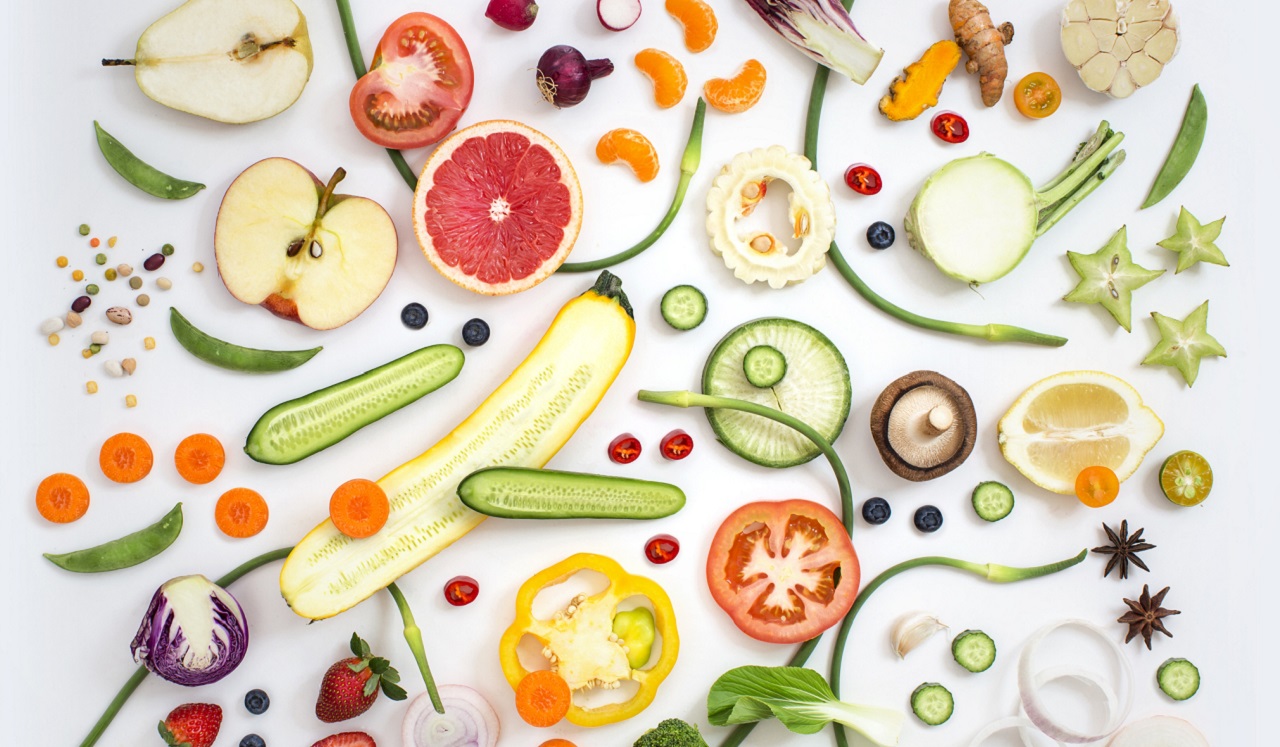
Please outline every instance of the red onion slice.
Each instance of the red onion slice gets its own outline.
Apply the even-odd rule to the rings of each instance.
[[[1181,719],[1167,716],[1154,716],[1149,718],[1130,723],[1110,741],[1108,747],[1209,747],[1209,742],[1193,725]]]
[[[402,735],[404,747],[496,747],[500,730],[498,716],[486,699],[478,692],[468,687],[459,685],[443,685],[438,688],[445,714],[436,713],[427,693],[421,694],[412,701],[404,717]]]
[[[1020,658],[1018,670],[1018,686],[1022,709],[1039,730],[1051,738],[1061,742],[1076,744],[1098,741],[1112,734],[1123,724],[1131,709],[1133,697],[1133,671],[1124,651],[1107,633],[1091,623],[1082,620],[1068,619],[1051,624],[1037,631],[1028,641]],[[1038,694],[1039,687],[1048,681],[1041,682],[1033,667],[1034,653],[1044,639],[1051,633],[1063,627],[1074,627],[1093,635],[1105,643],[1120,668],[1124,701],[1120,708],[1111,708],[1105,730],[1097,734],[1084,733],[1057,722],[1047,712]],[[1074,673],[1075,678],[1099,686],[1099,682],[1091,682],[1092,676]]]

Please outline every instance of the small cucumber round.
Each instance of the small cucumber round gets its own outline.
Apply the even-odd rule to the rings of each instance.
[[[965,630],[953,640],[952,651],[955,661],[967,670],[975,673],[985,671],[993,665],[996,657],[996,647],[992,638],[982,631],[978,630]]]
[[[679,285],[668,290],[661,299],[660,309],[663,319],[673,328],[683,331],[691,330],[703,322],[707,313],[707,299],[699,289],[691,285]]]
[[[947,721],[953,713],[954,707],[954,699],[949,690],[940,684],[927,682],[922,684],[914,690],[911,696],[911,707],[914,714],[924,723],[931,726],[939,725]]]
[[[782,380],[787,371],[787,364],[785,356],[774,347],[767,345],[758,345],[747,351],[743,359],[743,367],[746,378],[752,385],[761,388],[772,387]]]
[[[1187,700],[1197,692],[1200,684],[1200,675],[1197,667],[1188,660],[1181,658],[1169,658],[1159,668],[1157,674],[1157,681],[1161,690],[1171,698],[1178,701]]]
[[[474,471],[459,484],[457,491],[462,502],[475,511],[492,517],[538,519],[605,518],[624,519],[656,519],[672,515],[684,506],[686,497],[679,487],[665,483],[590,474],[537,469],[496,467]]]
[[[998,521],[1009,515],[1014,506],[1014,495],[1010,488],[1003,484],[995,481],[985,481],[974,488],[972,495],[972,506],[979,517],[988,522]]]

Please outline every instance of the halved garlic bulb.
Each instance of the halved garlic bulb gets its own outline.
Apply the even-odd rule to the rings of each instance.
[[[1179,22],[1168,0],[1070,0],[1063,12],[1061,36],[1063,51],[1089,89],[1123,99],[1154,81],[1176,54],[1179,44]]]

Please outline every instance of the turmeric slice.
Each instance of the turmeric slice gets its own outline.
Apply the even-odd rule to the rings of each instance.
[[[1008,70],[1004,47],[1011,43],[1014,33],[1013,24],[1006,22],[996,28],[986,7],[977,0],[949,0],[949,17],[956,41],[968,56],[966,72],[978,74],[983,103],[988,107],[992,107],[1000,100]]]
[[[946,39],[933,44],[917,62],[911,64],[890,84],[889,93],[879,101],[879,111],[892,121],[902,121],[915,119],[927,109],[937,105],[943,85],[960,60],[961,50],[955,42]]]

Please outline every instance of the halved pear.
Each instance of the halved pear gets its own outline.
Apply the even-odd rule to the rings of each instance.
[[[171,108],[226,123],[245,123],[268,118],[288,108],[298,99],[310,76],[313,60],[305,17],[292,0],[190,0],[148,27],[139,39],[134,60],[104,60],[103,65],[134,64],[137,84],[148,97]]]
[[[339,168],[326,186],[300,164],[285,158],[268,158],[249,167],[229,186],[220,207],[215,227],[214,248],[219,274],[230,293],[242,302],[261,305],[278,316],[321,330],[335,328],[357,317],[379,296],[391,277],[397,259],[398,237],[392,220],[379,204],[367,198],[333,194],[333,189],[346,173]]]

